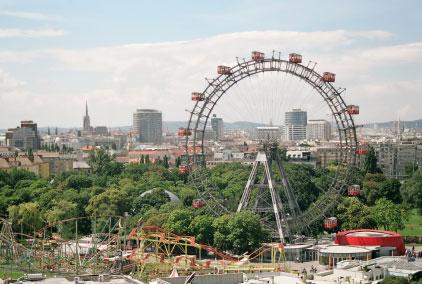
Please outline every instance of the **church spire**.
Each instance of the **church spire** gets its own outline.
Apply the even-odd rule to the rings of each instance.
[[[86,100],[86,113],[84,117],[83,118],[83,130],[85,133],[89,133],[91,131],[90,120],[88,113],[88,105]]]

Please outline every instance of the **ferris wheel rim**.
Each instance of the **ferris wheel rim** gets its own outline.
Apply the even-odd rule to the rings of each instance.
[[[206,99],[196,101],[195,105],[190,114],[187,130],[192,131],[193,139],[191,140],[186,135],[185,146],[188,167],[192,169],[191,177],[194,182],[199,178],[194,176],[200,173],[194,169],[198,166],[203,166],[197,158],[198,154],[202,157],[204,156],[204,135],[198,140],[199,133],[204,133],[213,109],[230,88],[244,79],[261,73],[270,72],[282,72],[290,74],[298,78],[306,84],[310,86],[321,96],[323,100],[328,106],[335,120],[339,136],[340,166],[347,168],[338,170],[325,195],[330,194],[334,196],[325,199],[331,201],[337,197],[347,184],[346,182],[348,169],[356,163],[356,153],[357,145],[356,128],[352,114],[346,111],[348,107],[345,102],[341,94],[345,89],[336,89],[332,83],[323,80],[323,76],[315,70],[316,63],[311,67],[311,60],[306,66],[299,63],[274,57],[274,52],[272,58],[264,58],[258,61],[253,59],[241,62],[238,60],[236,65],[232,66],[223,66],[229,70],[226,74],[222,74],[211,80],[207,79],[208,83],[202,94]],[[316,220],[327,212],[321,212],[315,217],[309,219],[310,212],[311,207],[296,219]],[[189,153],[188,148],[191,141],[193,153]],[[198,194],[202,197],[204,197],[197,187]],[[196,148],[200,146],[199,153]],[[223,205],[219,208],[225,208]]]

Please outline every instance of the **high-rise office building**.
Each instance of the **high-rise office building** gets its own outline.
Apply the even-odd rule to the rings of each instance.
[[[300,109],[293,109],[292,111],[286,112],[285,113],[285,128],[286,140],[291,141],[303,140],[306,139],[307,114],[307,112]]]
[[[328,141],[331,139],[331,125],[328,121],[320,119],[316,120],[309,120],[307,126],[306,134],[307,140],[311,140]]]
[[[83,118],[83,133],[85,134],[89,134],[91,131],[92,130],[90,124],[90,118],[88,113],[88,109],[87,102],[86,103],[86,109],[85,116]]]
[[[21,121],[21,126],[16,128],[10,129],[6,132],[6,142],[7,146],[14,147],[24,150],[32,149],[33,150],[37,150],[40,148],[41,142],[37,127],[37,124],[30,120],[25,121]]]
[[[138,109],[133,115],[133,131],[136,136],[137,140],[141,143],[161,144],[162,136],[162,112],[157,110],[151,109]]]
[[[222,139],[224,134],[223,121],[223,119],[216,116],[216,114],[213,114],[213,116],[211,119],[211,126],[215,134],[215,139],[218,140]]]

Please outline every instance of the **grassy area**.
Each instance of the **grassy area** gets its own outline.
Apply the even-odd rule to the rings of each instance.
[[[15,280],[20,277],[24,275],[26,273],[20,272],[16,272],[18,271],[12,272],[8,272],[0,271],[0,279],[7,279],[11,278],[11,279]]]
[[[404,236],[422,236],[422,215],[417,214],[417,213],[416,209],[413,209],[410,214],[408,220],[405,225],[405,229],[404,229],[398,232]]]

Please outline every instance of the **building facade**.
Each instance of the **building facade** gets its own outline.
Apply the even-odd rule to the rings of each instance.
[[[371,143],[371,145],[374,149],[377,159],[378,166],[386,176],[391,177],[399,178],[407,176],[406,168],[413,166],[422,166],[422,144],[418,144],[422,141],[416,142],[418,141],[384,141],[386,142],[375,143]]]
[[[331,165],[332,164],[336,164],[341,161],[342,156],[341,149],[338,147],[321,147],[316,149],[315,155],[317,162],[317,166],[320,167],[325,168]]]
[[[158,145],[161,144],[162,138],[162,115],[161,111],[156,110],[152,109],[138,109],[133,115],[133,131],[137,139],[137,141],[141,143],[154,144]]]
[[[281,132],[279,127],[275,126],[264,126],[262,127],[258,127],[256,128],[257,134],[257,140],[260,142],[271,141],[275,141],[279,142],[281,139]]]
[[[41,145],[41,141],[39,133],[38,134],[37,124],[30,120],[26,121],[21,121],[21,126],[16,128],[8,129],[6,133],[6,146],[17,148],[23,150],[29,150],[27,149],[38,150]]]
[[[105,136],[109,135],[109,132],[107,127],[105,126],[96,126],[93,131],[95,135]]]
[[[285,113],[285,126],[286,140],[291,141],[305,140],[306,138],[307,116],[307,112],[300,109],[293,109],[292,111],[288,112]]]
[[[223,119],[216,116],[216,114],[213,114],[213,116],[211,119],[211,126],[215,134],[215,140],[217,140],[217,141],[222,139],[224,134],[223,121]]]
[[[26,154],[20,154],[13,157],[0,157],[0,171],[11,171],[14,169],[23,169],[33,173],[41,177],[46,178],[50,176],[49,167],[49,163],[43,160],[41,156],[35,155],[30,156]]]
[[[309,120],[307,124],[306,131],[306,139],[309,140],[316,141],[314,140],[323,141],[329,141],[331,138],[331,125],[328,121],[320,119],[318,120]]]

